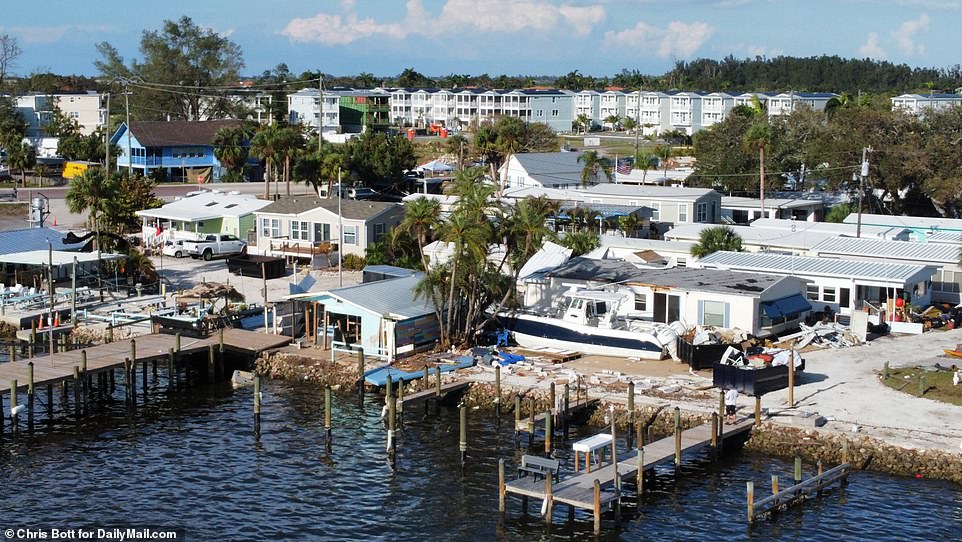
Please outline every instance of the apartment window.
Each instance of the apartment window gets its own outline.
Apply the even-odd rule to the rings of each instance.
[[[678,222],[688,222],[688,204],[679,204],[678,209]]]
[[[280,219],[274,218],[262,218],[260,236],[268,238],[276,238],[281,237],[281,228]]]
[[[810,300],[819,300],[819,286],[816,284],[807,284],[806,289],[806,297]]]
[[[839,288],[839,305],[844,308],[850,306],[850,288]]]
[[[660,221],[660,202],[651,202],[652,215],[651,220],[654,221]]]
[[[680,256],[676,258],[676,267],[682,268],[686,267],[687,263],[686,257]]]
[[[824,287],[822,294],[822,299],[824,302],[828,302],[835,303],[837,298],[836,295],[836,287]]]
[[[958,271],[942,270],[935,274],[933,284],[933,290],[948,293],[960,293],[962,290],[962,272]]]
[[[314,242],[331,241],[331,225],[326,223],[313,223],[314,233]]]
[[[559,110],[556,109],[551,111],[551,116],[556,118],[557,117],[559,116]]]
[[[728,304],[723,302],[705,300],[700,303],[701,312],[700,324],[704,326],[729,327],[726,316],[728,312]]]
[[[343,233],[343,243],[346,245],[357,245],[357,225],[345,225]]]
[[[296,240],[302,240],[306,241],[309,240],[309,223],[305,221],[300,221],[292,220],[290,223],[290,238]]]
[[[374,224],[374,241],[376,242],[381,240],[384,236],[386,232],[386,225],[383,223]]]
[[[698,203],[696,207],[696,222],[704,223],[709,221],[708,216],[708,203]]]
[[[535,115],[539,117],[543,117],[544,115],[544,110],[538,109],[535,114]]]
[[[646,294],[642,294],[636,293],[634,303],[634,311],[647,312],[647,298]]]

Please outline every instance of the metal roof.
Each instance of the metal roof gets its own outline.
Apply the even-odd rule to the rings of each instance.
[[[822,200],[787,198],[765,198],[765,204],[767,208],[788,209],[818,207],[823,206]],[[729,196],[723,196],[721,202],[721,208],[738,208],[759,209],[761,203],[760,199],[756,198]]]
[[[826,233],[854,237],[858,232],[857,224],[818,222],[813,222],[788,219],[760,218],[753,221],[750,226],[754,228],[799,232],[804,231],[816,233]],[[892,226],[874,226],[863,224],[860,233],[862,238],[899,239],[908,240],[912,231],[904,227]]]
[[[915,229],[915,230],[928,229],[933,232],[942,231],[947,231],[962,232],[962,219],[957,219],[933,217],[898,216],[891,215],[869,214],[862,213],[861,218],[861,222],[863,226],[867,225],[886,226],[896,226]],[[848,224],[855,224],[858,219],[858,213],[851,213],[843,221]]]
[[[0,232],[0,255],[38,251],[46,251],[52,246],[53,251],[79,251],[87,242],[68,244],[64,242],[65,233],[50,228],[30,228]],[[46,258],[41,261],[46,262]],[[47,245],[50,240],[50,246]]]
[[[239,217],[248,215],[272,203],[267,200],[257,199],[254,195],[234,193],[225,193],[219,190],[192,193],[158,208],[142,210],[135,212],[139,216],[189,222],[227,217]]]
[[[357,306],[375,314],[384,315],[403,320],[414,318],[434,313],[434,308],[430,300],[415,297],[415,287],[423,277],[423,273],[418,273],[409,277],[388,279],[351,286],[327,291],[313,297],[303,298],[310,300],[320,300],[325,297],[333,297],[347,303]]]
[[[672,252],[682,252],[688,255],[694,242],[657,240],[637,238],[628,238],[619,236],[607,235],[602,235],[600,238],[600,246],[611,248],[623,248],[635,250],[648,250]]]
[[[737,269],[751,272],[833,277],[888,281],[905,281],[916,278],[921,274],[932,275],[938,269],[934,266],[929,266],[843,259],[803,257],[761,252],[737,252],[719,251],[700,259],[697,265],[719,269]]]
[[[804,230],[794,232],[778,229],[755,228],[748,226],[726,225],[741,238],[744,246],[758,247],[762,249],[775,248],[781,248],[801,250],[808,250],[824,240],[834,236],[834,234],[827,233],[809,232]],[[698,242],[701,231],[720,226],[716,224],[686,223],[678,224],[663,235],[666,240]]]
[[[312,197],[289,197],[280,199],[259,210],[257,214],[275,214],[298,215],[318,208],[322,208],[337,215],[339,206],[337,198],[323,199]],[[352,220],[368,220],[394,208],[401,208],[401,205],[395,203],[361,200],[342,199],[340,203],[341,217]]]
[[[938,243],[947,244],[962,245],[962,232],[938,231],[937,232],[930,234],[924,236],[923,242],[930,243]]]
[[[827,239],[812,248],[811,252],[816,255],[828,254],[846,256],[870,257],[888,260],[902,260],[921,263],[958,264],[960,257],[960,249],[958,245],[942,243],[923,243],[908,241],[896,241],[843,237],[836,237]]]
[[[511,156],[525,172],[533,179],[547,187],[562,185],[580,186],[581,182],[581,175],[585,165],[577,161],[582,153],[579,152],[544,152],[540,153],[517,153]]]
[[[708,188],[667,187],[646,185],[626,184],[604,183],[575,191],[588,196],[606,196],[633,197],[653,199],[677,199],[694,201],[707,195],[718,194],[715,190]],[[579,171],[579,182],[580,180],[580,169]]]
[[[558,218],[569,218],[569,211],[577,208],[590,209],[606,219],[636,214],[649,219],[652,215],[652,208],[645,206],[596,203],[577,202],[575,203],[565,203],[560,206]]]

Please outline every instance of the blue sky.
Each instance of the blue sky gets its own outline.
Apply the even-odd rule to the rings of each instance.
[[[108,41],[127,59],[139,58],[138,43],[143,29],[159,29],[162,21],[186,15],[236,42],[243,49],[246,75],[254,75],[285,62],[293,73],[319,69],[338,76],[365,72],[391,77],[410,67],[429,76],[456,74],[560,75],[575,70],[595,76],[614,75],[626,67],[650,74],[663,74],[678,60],[766,55],[867,57],[926,67],[946,67],[959,63],[957,27],[962,20],[962,0],[355,0],[166,0],[162,2],[102,0],[94,1],[5,2],[0,31],[17,37],[24,52],[12,72],[21,75],[42,71],[95,76],[96,43]]]

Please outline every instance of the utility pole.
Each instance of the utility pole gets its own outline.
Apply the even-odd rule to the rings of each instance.
[[[129,87],[130,79],[123,79],[124,88],[126,125],[127,145],[128,169],[128,176],[132,176],[132,170],[133,166],[132,161],[131,131],[129,109]]]
[[[640,123],[641,92],[640,87],[637,94],[636,115],[635,135],[634,142],[634,159],[637,161],[639,158],[639,132],[641,128]]]
[[[343,192],[341,175],[341,171],[339,167],[338,172],[338,187],[337,191],[338,205],[338,234],[339,238],[338,243],[338,277],[339,287],[343,287],[343,225],[341,203]]]
[[[109,176],[110,170],[110,136],[111,138],[110,129],[110,100],[111,94],[108,87],[106,95],[106,119],[105,142],[105,162],[104,167],[105,171]]]
[[[869,172],[869,164],[867,154],[873,151],[872,147],[863,148],[861,165],[859,175],[859,188],[858,201],[856,237],[860,239],[862,216],[862,208],[864,189],[864,182]]]
[[[323,102],[324,98],[323,93],[323,74],[319,69],[319,110],[318,133],[318,153],[321,153],[323,142],[323,124],[324,120],[323,107]]]

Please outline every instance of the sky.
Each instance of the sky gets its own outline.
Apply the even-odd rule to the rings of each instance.
[[[848,58],[870,58],[918,67],[943,68],[959,64],[957,28],[962,21],[962,0],[337,0],[167,0],[160,2],[121,0],[76,1],[51,0],[43,2],[7,2],[0,17],[0,33],[17,37],[23,52],[11,73],[23,75],[48,71],[61,74],[96,75],[97,43],[110,42],[127,61],[140,58],[139,41],[143,31],[160,29],[163,21],[188,16],[199,26],[210,28],[241,46],[245,62],[244,75],[258,75],[284,62],[294,74],[317,69],[332,75],[352,75],[364,72],[393,77],[408,67],[431,77],[453,74],[562,75],[576,70],[585,75],[613,76],[625,68],[656,76],[667,72],[676,61],[700,58],[839,55]]]

